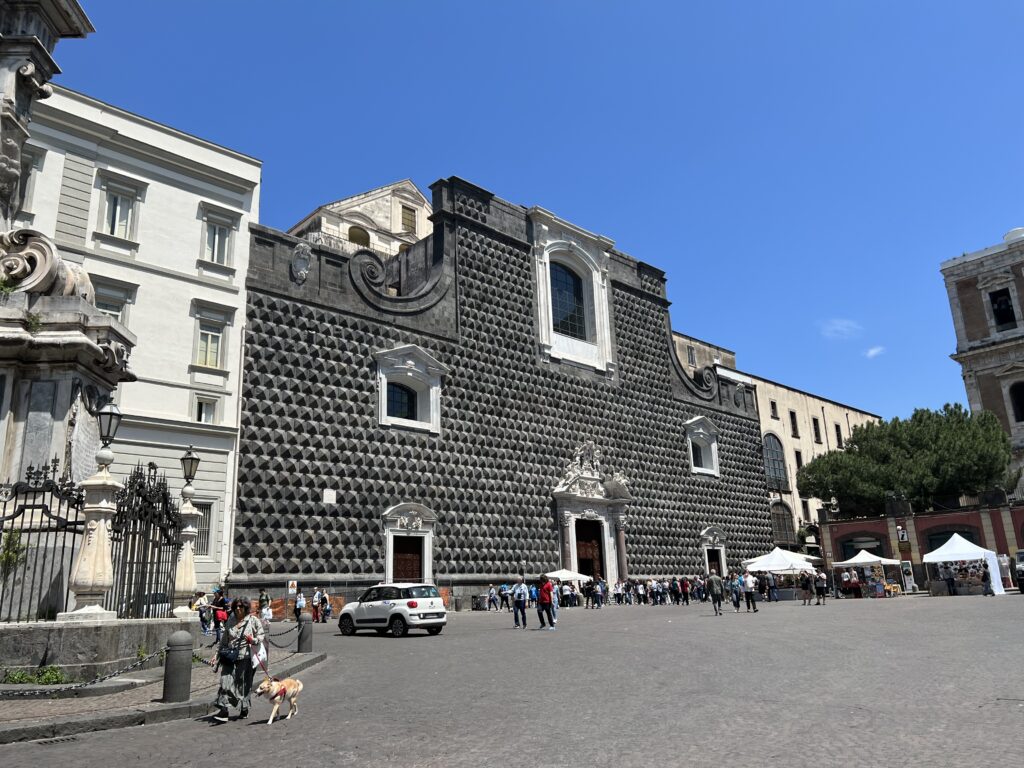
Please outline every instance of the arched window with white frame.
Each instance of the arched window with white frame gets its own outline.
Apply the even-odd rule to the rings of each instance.
[[[542,353],[552,360],[569,362],[606,372],[614,371],[609,293],[608,262],[612,241],[585,231],[559,219],[543,209],[535,208],[530,211],[533,228],[539,344]]]

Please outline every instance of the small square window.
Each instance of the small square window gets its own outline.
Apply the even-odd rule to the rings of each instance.
[[[770,402],[770,412],[771,418],[775,419],[779,419],[778,409],[776,401],[772,400]]]
[[[402,205],[402,231],[415,234],[417,229],[416,220],[416,211],[414,208]]]
[[[223,327],[209,322],[201,322],[199,328],[199,335],[195,363],[198,365],[210,368],[220,368]]]
[[[213,398],[196,397],[195,415],[195,422],[206,424],[216,424],[217,399]]]

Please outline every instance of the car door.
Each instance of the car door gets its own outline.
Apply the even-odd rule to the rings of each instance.
[[[386,626],[392,613],[396,608],[402,596],[401,590],[397,587],[383,587],[381,591],[381,598],[374,616],[376,626]]]
[[[375,611],[379,610],[381,588],[375,587],[368,590],[358,601],[358,605],[353,612],[353,621],[357,627],[371,627],[375,625],[373,620]]]

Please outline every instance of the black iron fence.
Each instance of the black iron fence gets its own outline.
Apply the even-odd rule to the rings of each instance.
[[[17,622],[54,619],[58,613],[69,610],[69,584],[71,570],[84,525],[83,494],[69,478],[61,477],[59,460],[55,458],[51,463],[38,468],[31,466],[27,469],[24,481],[0,485],[0,618],[0,622]]]
[[[176,561],[179,548],[180,515],[168,488],[165,476],[158,476],[156,464],[150,463],[145,469],[140,463],[127,478],[124,489],[117,494],[117,508],[111,527],[114,585],[105,598],[105,608],[116,612],[119,618],[159,618],[168,616],[173,606]]]

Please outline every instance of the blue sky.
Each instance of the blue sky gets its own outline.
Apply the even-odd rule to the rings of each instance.
[[[321,203],[407,177],[426,189],[435,179],[458,174],[520,205],[539,205],[614,240],[619,248],[667,271],[674,328],[735,350],[740,369],[891,417],[965,398],[959,367],[948,358],[956,344],[939,266],[943,260],[998,242],[1006,231],[1020,225],[1024,148],[1020,58],[1013,35],[1024,19],[1021,3],[877,2],[559,2],[555,3],[405,2],[124,2],[82,0],[98,31],[85,41],[64,41],[56,50],[62,84],[264,160],[261,222],[284,229]]]

